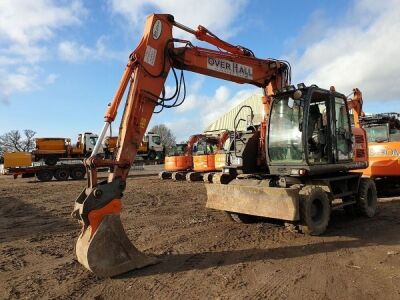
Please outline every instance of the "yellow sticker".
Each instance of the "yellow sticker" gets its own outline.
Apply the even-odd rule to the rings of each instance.
[[[147,119],[142,117],[140,121],[140,124],[139,125],[141,129],[144,129],[146,127]]]

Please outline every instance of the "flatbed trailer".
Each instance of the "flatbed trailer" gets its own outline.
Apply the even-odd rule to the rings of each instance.
[[[76,180],[80,180],[84,178],[86,173],[86,169],[82,162],[75,162],[65,163],[61,162],[53,166],[44,165],[35,165],[24,167],[13,167],[7,168],[5,174],[8,175],[13,175],[14,179],[18,178],[20,176],[23,178],[36,177],[40,181],[49,181],[53,179],[53,178],[59,181],[64,181],[70,179]]]

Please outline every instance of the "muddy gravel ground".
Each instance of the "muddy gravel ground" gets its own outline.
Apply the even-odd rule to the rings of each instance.
[[[74,200],[85,185],[85,181],[55,182],[40,183],[30,179],[14,179],[0,175],[0,298],[59,299],[189,299],[367,299],[400,299],[400,197],[395,195],[380,198],[378,215],[372,219],[348,217],[342,210],[333,212],[329,228],[323,237],[311,237],[289,231],[281,224],[265,222],[247,225],[234,223],[227,218],[223,212],[205,209],[206,198],[204,185],[200,183],[161,181],[155,177],[129,178],[124,200],[123,221],[128,236],[140,250],[159,257],[162,263],[140,270],[133,271],[113,279],[98,279],[76,262],[74,255],[74,245],[80,230],[79,226],[70,216]]]

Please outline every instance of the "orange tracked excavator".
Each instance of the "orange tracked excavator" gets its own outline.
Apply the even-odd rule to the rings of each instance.
[[[193,156],[193,172],[189,172],[186,176],[187,181],[196,181],[203,180],[206,182],[212,182],[212,178],[215,173],[222,170],[221,159],[219,156],[224,150],[224,145],[226,141],[229,137],[229,131],[224,131],[217,135],[207,135],[198,143],[197,150]]]
[[[241,46],[235,46],[223,41],[200,25],[196,31],[176,22],[170,14],[152,14],[147,20],[143,36],[137,48],[132,52],[113,100],[106,112],[104,126],[91,157],[85,160],[88,176],[88,185],[77,198],[72,216],[82,224],[82,230],[76,245],[76,254],[79,262],[100,277],[108,277],[156,263],[158,259],[143,254],[132,245],[123,228],[120,217],[122,196],[125,189],[127,176],[151,117],[155,110],[177,106],[182,102],[178,97],[181,92],[185,93],[183,71],[179,77],[175,69],[186,70],[243,84],[247,83],[262,88],[265,95],[262,99],[266,116],[260,127],[250,134],[240,136],[241,148],[235,150],[234,164],[222,171],[230,173],[233,165],[248,164],[246,174],[241,174],[227,184],[207,184],[207,207],[226,211],[237,216],[240,221],[243,215],[262,216],[286,220],[298,224],[309,234],[321,234],[327,226],[333,199],[346,197],[346,205],[356,204],[368,217],[375,213],[376,195],[374,183],[360,178],[361,174],[347,172],[353,169],[367,167],[367,148],[364,130],[359,128],[351,131],[346,97],[332,89],[325,90],[315,86],[306,87],[303,83],[296,88],[290,85],[290,66],[286,61],[256,58],[251,50]],[[114,159],[106,159],[97,155],[103,139],[111,123],[115,120],[118,108],[128,84],[130,84],[122,120]],[[171,30],[174,26],[194,35],[198,39],[218,47],[218,51],[194,46],[190,41],[173,38]],[[167,75],[171,70],[176,82],[176,90],[173,97],[166,97],[163,89]],[[110,172],[107,180],[99,182],[96,169],[109,166]]]
[[[159,178],[163,179],[184,180],[187,172],[192,169],[193,165],[193,146],[199,139],[203,137],[203,134],[196,134],[198,135],[193,135],[189,138],[188,142],[185,146],[184,151],[178,151],[177,153],[173,153],[165,157],[165,171],[159,172]]]

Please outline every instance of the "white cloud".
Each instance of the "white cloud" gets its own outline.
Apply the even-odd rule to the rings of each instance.
[[[41,72],[38,66],[39,62],[48,58],[49,54],[48,47],[49,43],[55,36],[56,30],[68,26],[80,24],[80,18],[87,13],[80,0],[74,0],[63,5],[53,0],[4,0],[0,2],[0,80],[2,88],[0,92],[0,97],[5,98],[16,92],[29,91],[38,87],[37,80]],[[20,66],[25,66],[30,72],[21,72]]]
[[[2,95],[2,102],[8,102],[8,98],[12,93],[17,92],[21,92],[33,90],[39,88],[35,82],[37,78],[37,69],[30,67],[20,67],[9,73],[7,69],[0,69],[0,91]]]
[[[57,74],[52,73],[50,74],[46,77],[45,82],[47,84],[52,84],[58,79],[59,75]]]
[[[76,63],[84,61],[92,60],[107,59],[126,59],[126,53],[118,52],[107,48],[105,44],[106,36],[102,36],[97,39],[96,43],[93,47],[89,47],[85,45],[82,45],[74,41],[63,41],[58,44],[58,54],[59,58],[65,61]]]
[[[238,27],[237,18],[249,0],[237,0],[233,1],[227,0],[204,0],[200,1],[196,0],[180,0],[170,1],[150,0],[146,1],[140,0],[111,0],[110,5],[113,12],[121,15],[129,22],[136,31],[141,31],[144,27],[145,19],[147,15],[153,12],[172,14],[177,22],[196,29],[198,25],[203,25],[222,37],[226,38],[231,36],[238,31]],[[179,32],[176,37],[188,36]]]
[[[319,33],[305,48],[301,55],[295,55],[292,61],[295,79],[310,84],[314,83],[322,87],[327,88],[333,84],[337,90],[346,94],[351,92],[352,88],[358,87],[363,91],[364,99],[368,101],[377,100],[388,100],[397,99],[400,92],[400,45],[399,41],[400,33],[400,2],[396,0],[384,1],[378,5],[372,0],[355,1],[349,10],[346,18],[341,18],[335,22],[326,23],[319,18],[315,18],[304,28],[302,36],[298,40],[298,44],[309,41],[309,35],[305,36],[309,28],[316,28]]]
[[[235,106],[255,93],[260,93],[259,89],[250,86],[242,89],[233,94],[231,90],[225,85],[220,85],[212,95],[205,95],[202,93],[203,83],[204,80],[199,77],[192,82],[189,86],[188,93],[184,103],[180,106],[176,108],[172,108],[177,117],[171,122],[165,125],[170,127],[174,134],[181,139],[188,135],[204,131],[207,126]],[[191,120],[187,118],[187,114],[194,116]]]

